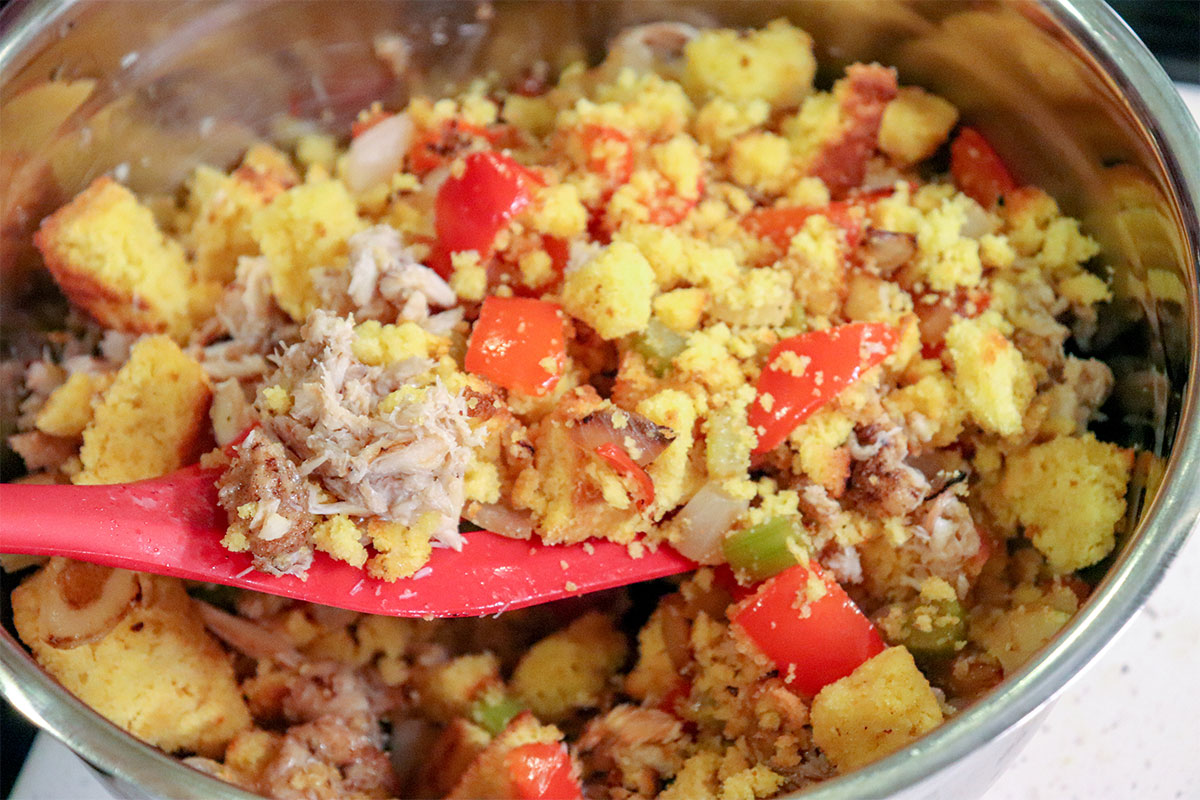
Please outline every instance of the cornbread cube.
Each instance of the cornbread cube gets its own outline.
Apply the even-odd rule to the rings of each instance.
[[[943,714],[936,696],[906,648],[899,646],[887,649],[861,665],[850,675],[824,687],[814,699],[811,714],[814,742],[840,771],[848,771],[863,766],[907,745],[942,722]]]
[[[447,796],[450,800],[474,798],[495,798],[499,800],[510,800],[518,797],[516,788],[512,786],[505,760],[506,755],[512,750],[525,744],[552,744],[561,741],[562,734],[555,726],[540,724],[532,714],[524,712],[512,720],[509,724],[475,759],[467,769],[458,783]]]
[[[567,628],[538,641],[518,662],[510,683],[511,688],[518,699],[530,707],[541,720],[556,721],[564,719],[577,709],[598,706],[609,681],[623,663],[627,652],[627,644],[623,635],[616,631],[608,617],[598,613],[592,613],[578,619]]]
[[[268,205],[254,213],[250,223],[251,234],[260,251],[268,260],[272,291],[280,307],[296,321],[303,321],[320,303],[313,281],[313,271],[319,268],[342,268],[346,267],[347,240],[366,225],[358,216],[354,200],[342,182],[329,179],[318,179],[290,189],[276,196]]]
[[[998,490],[1000,504],[1008,504],[1038,551],[1044,555],[1052,568],[1060,572],[1069,572],[1098,562],[1110,553],[1115,543],[1114,531],[1125,512],[1125,493],[1134,459],[1133,451],[1099,441],[1091,433],[1080,436],[1061,436],[1009,457]]]
[[[36,416],[34,424],[38,430],[50,435],[62,437],[79,437],[93,418],[93,402],[113,382],[113,374],[95,374],[79,372],[69,377],[66,382],[54,390]]]
[[[103,175],[69,203],[44,220],[33,240],[53,277],[70,300],[106,327],[133,332],[167,332],[178,338],[185,337],[192,324],[191,306],[194,277],[181,246],[163,234],[150,211],[129,190]]]
[[[649,321],[653,297],[657,288],[653,269],[637,247],[627,242],[614,242],[593,259],[567,275],[563,291],[563,305],[567,312],[591,326],[605,339],[614,339],[644,329]]]
[[[971,416],[984,430],[1001,435],[1012,435],[1022,431],[1023,415],[1034,395],[1034,382],[1022,354],[1000,331],[980,317],[975,319],[959,318],[945,334],[945,340],[954,368],[955,387]]]
[[[885,109],[880,125],[878,137],[879,148],[900,166],[908,166],[931,157],[945,141],[958,119],[958,111],[951,103],[918,87],[903,87]]]
[[[153,336],[139,341],[96,407],[94,417],[83,431],[83,445],[80,455],[83,469],[72,478],[75,484],[101,484],[129,482],[163,475],[190,463],[202,448],[209,421],[208,414],[211,392],[207,377],[202,367],[166,336]]]
[[[250,716],[226,654],[208,634],[178,579],[141,574],[134,577],[142,588],[122,619],[101,639],[66,648],[53,646],[55,620],[41,611],[46,604],[67,602],[49,597],[61,591],[59,572],[45,567],[11,593],[15,627],[39,664],[77,697],[117,725],[141,739],[168,752],[192,752],[218,758],[233,735],[251,727]],[[65,560],[55,559],[51,565],[66,565]]]

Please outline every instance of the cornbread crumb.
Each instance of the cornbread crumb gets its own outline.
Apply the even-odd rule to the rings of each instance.
[[[279,194],[266,206],[255,212],[251,220],[251,233],[260,251],[268,260],[272,292],[278,304],[293,319],[301,323],[320,303],[313,279],[314,271],[321,268],[337,269],[346,267],[347,240],[366,226],[358,217],[354,201],[342,182],[325,178],[302,184]]]
[[[441,515],[435,512],[427,512],[420,517],[415,524],[410,527],[372,517],[367,526],[367,534],[376,553],[367,563],[367,573],[373,577],[390,582],[413,575],[427,562],[432,551],[431,538],[441,523]]]
[[[578,619],[565,629],[540,640],[524,654],[514,670],[510,683],[514,695],[541,719],[553,722],[565,719],[574,710],[598,706],[610,679],[626,659],[627,645],[624,636],[615,630],[608,617],[597,613],[590,613]]]
[[[345,562],[355,567],[361,567],[367,562],[368,554],[362,542],[365,533],[346,515],[337,515],[323,520],[313,527],[313,541],[316,548],[327,553],[334,558]]]
[[[1022,354],[995,326],[993,313],[974,319],[958,318],[946,333],[945,340],[954,368],[955,386],[972,418],[985,430],[1002,435],[1012,435],[1022,431],[1023,415],[1033,397],[1034,382]]]
[[[816,66],[811,37],[784,20],[776,20],[764,28],[743,34],[730,30],[705,30],[685,46],[686,64],[684,82],[692,93],[703,97],[720,96],[737,103],[764,100],[776,109],[796,106],[811,89]]]
[[[1125,513],[1125,494],[1134,458],[1133,451],[1099,441],[1091,433],[1080,436],[1061,436],[1008,457],[994,503],[1008,506],[1033,543],[1057,572],[1070,572],[1093,564],[1104,558],[1114,548],[1114,529]]]

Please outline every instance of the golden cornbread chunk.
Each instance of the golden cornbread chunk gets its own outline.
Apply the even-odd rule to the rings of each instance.
[[[813,701],[811,714],[814,742],[841,771],[851,770],[876,760],[910,743],[943,722],[943,713],[929,684],[906,648],[899,646],[887,649],[861,665],[850,675],[824,687]]]
[[[653,297],[656,291],[655,274],[648,261],[638,248],[627,242],[614,242],[596,257],[567,275],[563,291],[563,306],[572,316],[585,322],[606,339],[614,339],[644,329],[649,321]]]
[[[577,709],[598,706],[609,681],[626,658],[627,644],[623,635],[616,631],[607,617],[594,612],[578,619],[566,629],[540,640],[519,661],[509,684],[517,698],[532,709],[539,719],[557,721],[564,719]]]
[[[14,625],[40,665],[81,700],[129,733],[169,752],[191,752],[218,758],[233,735],[251,727],[251,720],[227,655],[205,630],[180,580],[78,564],[57,558],[12,592]],[[116,612],[124,614],[109,631],[99,628],[97,641],[63,641],[64,615],[48,612],[68,605],[77,612],[92,596],[78,597],[87,584],[102,584],[101,598],[120,588],[121,581],[131,581],[133,600]],[[103,599],[96,599],[97,612]]]
[[[924,160],[932,156],[945,141],[958,119],[958,110],[947,100],[916,87],[903,87],[886,107],[880,125],[878,137],[880,149],[899,165],[907,166]]]
[[[1034,381],[1020,352],[1002,333],[982,318],[972,319],[960,318],[951,327],[944,338],[955,369],[955,386],[972,418],[986,431],[1002,435],[1011,435],[1021,432],[1023,415],[1034,395]]]
[[[728,29],[704,31],[685,46],[686,68],[684,83],[694,94],[704,97],[719,97],[740,103],[763,99],[776,108],[784,108],[797,105],[811,90],[816,68],[812,39],[807,33],[782,20],[776,20],[765,28],[744,34]]]
[[[94,374],[81,372],[71,376],[51,394],[36,416],[35,427],[46,434],[63,437],[79,437],[93,418],[93,400],[112,384],[113,378],[112,374]]]
[[[518,796],[509,777],[509,771],[505,762],[507,754],[515,748],[528,744],[552,744],[561,741],[562,734],[555,726],[540,724],[531,713],[523,712],[513,719],[509,724],[475,759],[467,769],[458,783],[446,797],[452,800],[458,798],[514,798]]]
[[[365,226],[358,216],[355,204],[344,184],[336,180],[318,179],[290,189],[278,195],[267,205],[253,214],[251,221],[251,234],[260,251],[268,260],[272,292],[279,306],[296,321],[303,321],[320,303],[313,282],[313,270],[345,267],[348,238]]]
[[[112,385],[102,396],[91,422],[83,432],[83,446],[80,454],[83,470],[72,478],[76,484],[104,484],[129,482],[164,475],[189,463],[197,453],[208,427],[208,411],[211,395],[208,379],[202,367],[165,335],[141,339],[132,349],[129,360],[119,370]]]
[[[258,248],[251,234],[250,225],[254,214],[281,193],[298,182],[299,177],[285,155],[266,145],[256,145],[248,151],[237,169],[228,175],[205,165],[197,168],[189,184],[188,210],[192,223],[184,241],[192,251],[196,273],[202,278],[227,283],[233,280],[239,256],[258,254]]]
[[[1111,552],[1115,543],[1114,531],[1125,512],[1125,494],[1134,458],[1133,451],[1099,441],[1091,433],[1080,436],[1061,436],[1008,458],[998,489],[1000,503],[1009,505],[1028,537],[1056,571],[1069,572],[1097,563]]]
[[[45,220],[33,239],[52,275],[68,298],[106,327],[133,332],[167,332],[182,338],[191,329],[191,295],[194,277],[181,246],[164,235],[157,225],[152,212],[129,191],[106,176],[99,177],[77,197]]]

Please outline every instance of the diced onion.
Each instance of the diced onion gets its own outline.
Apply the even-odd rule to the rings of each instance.
[[[501,504],[490,504],[470,503],[464,510],[464,518],[479,527],[510,538],[529,539],[533,533],[533,522],[531,514],[526,511],[518,511]]]
[[[699,563],[710,564],[721,563],[723,538],[749,506],[749,501],[731,497],[715,482],[710,482],[701,488],[676,516],[674,523],[678,536],[672,543],[681,554]]]
[[[69,649],[96,641],[104,637],[125,617],[141,596],[141,585],[136,573],[82,562],[75,562],[64,559],[52,559],[46,568],[53,583],[53,591],[46,592],[39,613],[46,644],[59,649]]]
[[[889,275],[910,260],[916,251],[916,237],[911,234],[900,233],[872,228],[867,233],[862,247],[866,255],[872,260],[883,275]]]
[[[388,180],[401,169],[412,140],[414,125],[406,114],[400,113],[389,116],[375,124],[352,141],[346,156],[345,167],[345,179],[352,192],[361,193]]]
[[[674,440],[674,434],[670,429],[658,425],[642,415],[616,408],[609,408],[589,414],[569,429],[569,436],[574,443],[587,453],[595,453],[597,448],[606,444],[614,444],[624,449],[638,466],[644,467],[653,461]],[[616,419],[622,419],[622,427],[617,426]]]

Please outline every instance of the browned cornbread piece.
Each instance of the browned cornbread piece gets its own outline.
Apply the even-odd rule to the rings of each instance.
[[[56,282],[72,302],[107,327],[130,332],[167,332],[178,338],[184,337],[192,326],[193,274],[180,244],[161,233],[151,212],[129,190],[105,176],[100,177],[75,199],[44,220],[34,240]]]
[[[902,646],[889,648],[861,665],[850,675],[824,687],[814,699],[811,714],[814,741],[841,772],[849,771],[876,760],[908,744],[943,722],[942,710],[927,680],[917,667],[909,651]]]
[[[12,592],[14,626],[39,663],[66,688],[102,715],[134,735],[169,752],[193,752],[219,758],[230,738],[252,724],[228,657],[204,629],[180,581],[171,578],[130,573],[55,559]],[[132,594],[119,597],[116,613],[123,615],[107,633],[102,627],[114,615],[98,613],[99,637],[79,643],[63,634],[69,626],[54,609],[100,602],[99,596],[119,591],[123,581]],[[107,586],[88,598],[87,584]]]
[[[84,430],[80,457],[83,469],[73,479],[76,484],[121,483],[160,476],[190,463],[201,448],[208,425],[208,410],[211,394],[207,377],[200,365],[166,336],[155,336],[140,340],[95,409],[94,417]]]

